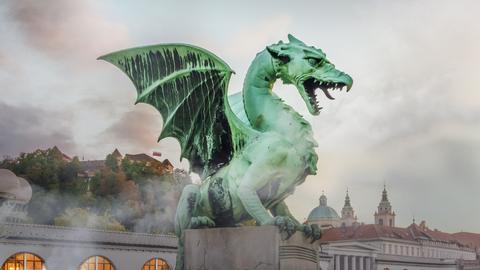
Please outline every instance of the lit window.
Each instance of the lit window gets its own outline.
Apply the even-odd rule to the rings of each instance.
[[[39,257],[33,254],[29,253],[18,253],[14,255],[13,255],[6,260],[2,267],[2,270],[45,270],[45,264],[43,260]]]
[[[142,269],[140,270],[170,270],[170,268],[166,262],[166,261],[163,260],[159,258],[154,258],[145,263]]]
[[[111,262],[106,258],[101,256],[92,256],[86,260],[82,263],[79,269],[82,270],[115,270],[115,268]]]

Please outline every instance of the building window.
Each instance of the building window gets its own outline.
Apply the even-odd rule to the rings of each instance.
[[[92,256],[83,262],[79,269],[80,270],[115,270],[115,268],[111,262],[107,258],[100,256]]]
[[[166,262],[162,259],[158,258],[154,258],[145,263],[141,270],[169,270],[171,269]]]
[[[39,257],[33,254],[29,253],[18,253],[14,255],[13,255],[7,259],[3,265],[2,270],[46,270],[44,261]]]

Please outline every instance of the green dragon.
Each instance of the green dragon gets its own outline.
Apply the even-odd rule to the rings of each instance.
[[[204,49],[184,44],[164,44],[128,49],[112,53],[98,58],[109,62],[121,69],[133,81],[138,93],[137,102],[153,105],[162,115],[163,127],[159,140],[166,137],[177,137],[181,147],[181,158],[189,159],[191,171],[198,173],[202,180],[200,185],[193,184],[185,187],[180,198],[175,219],[175,230],[179,240],[176,270],[184,269],[184,231],[191,228],[236,226],[248,220],[254,220],[257,225],[276,225],[289,236],[299,230],[314,241],[320,238],[321,233],[318,227],[299,223],[293,216],[284,201],[307,176],[316,174],[317,156],[314,149],[317,145],[310,124],[299,114],[272,92],[274,82],[280,78],[284,84],[294,84],[311,114],[316,115],[320,113],[316,89],[323,91],[327,98],[333,99],[329,91],[344,89],[350,90],[353,82],[350,76],[336,69],[321,50],[308,45],[288,34],[289,43],[277,42],[258,53],[249,68],[244,83],[242,92],[229,96],[227,89],[233,71],[223,60]]]

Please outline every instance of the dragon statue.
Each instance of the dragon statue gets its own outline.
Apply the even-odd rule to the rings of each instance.
[[[299,114],[272,92],[274,82],[280,78],[284,84],[293,84],[305,102],[310,113],[317,116],[320,111],[316,90],[320,89],[328,99],[333,99],[330,92],[334,90],[351,89],[353,81],[350,76],[336,69],[321,50],[307,45],[293,36],[288,34],[288,43],[280,42],[269,46],[257,54],[249,68],[244,83],[242,92],[228,96],[227,88],[233,71],[223,60],[205,49],[185,44],[164,44],[128,49],[104,55],[99,58],[117,66],[133,81],[138,93],[136,102],[151,104],[162,114],[163,128],[159,138],[174,137],[179,141],[181,148],[181,158],[189,159],[191,171],[199,174],[202,180],[199,185],[193,184],[185,187],[180,198],[175,219],[175,230],[179,240],[176,270],[184,269],[184,231],[190,228],[235,226],[249,220],[254,220],[257,225],[274,225],[289,236],[299,230],[314,241],[322,236],[318,226],[302,224],[293,217],[284,201],[307,176],[316,174],[317,155],[314,150],[317,146],[310,124]]]

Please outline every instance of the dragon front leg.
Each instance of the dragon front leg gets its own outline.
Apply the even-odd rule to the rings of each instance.
[[[286,193],[288,193],[291,186],[295,184],[295,179],[304,174],[303,167],[299,163],[300,159],[295,151],[287,144],[277,141],[277,143],[263,144],[255,149],[255,155],[251,156],[251,164],[243,176],[240,182],[237,190],[238,196],[248,214],[256,220],[259,225],[274,225],[279,227],[281,231],[286,232],[288,238],[299,228],[304,227],[288,212],[272,217],[262,202],[270,201],[274,201],[280,198],[284,198]],[[263,194],[259,197],[260,190],[269,190],[268,194]]]
[[[283,201],[281,202],[280,202],[270,209],[271,213],[275,216],[289,217],[290,219],[294,221],[295,225],[296,231],[301,231],[307,237],[311,238],[312,242],[313,242],[320,239],[322,234],[321,231],[320,227],[316,224],[302,224],[297,220],[295,218],[291,213],[288,208],[288,207],[284,201]]]

